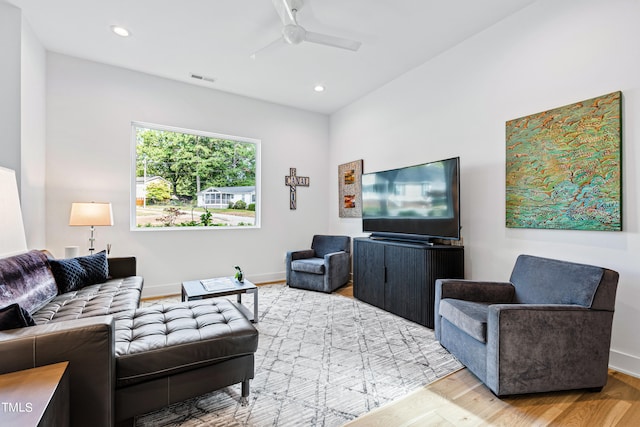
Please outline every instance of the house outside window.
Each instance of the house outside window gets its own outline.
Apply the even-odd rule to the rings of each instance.
[[[132,126],[132,184],[131,229],[145,230],[237,228],[259,227],[260,141],[254,139],[134,122]]]
[[[234,207],[238,201],[244,202],[247,206],[255,202],[255,186],[239,186],[237,187],[220,187],[222,188],[211,187],[198,193],[197,207],[216,208]]]

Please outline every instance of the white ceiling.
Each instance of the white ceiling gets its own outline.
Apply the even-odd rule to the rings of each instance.
[[[534,2],[530,0],[309,0],[298,14],[298,22],[308,30],[361,41],[363,46],[355,52],[308,43],[297,45],[283,44],[251,60],[250,55],[280,36],[281,22],[270,0],[4,0],[19,8],[47,50],[61,53],[307,110],[330,114],[413,68]],[[131,37],[121,38],[110,31],[110,25],[121,25],[131,30]],[[215,83],[203,82],[190,78],[191,74],[214,77]],[[313,85],[323,83],[327,89],[322,93],[314,93]]]

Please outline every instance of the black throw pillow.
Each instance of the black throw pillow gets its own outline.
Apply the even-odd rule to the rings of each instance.
[[[16,329],[28,326],[35,326],[34,320],[30,314],[16,303],[10,305],[0,309],[0,330]]]
[[[105,282],[108,277],[108,264],[106,256],[106,251],[102,251],[96,254],[87,256],[66,259],[54,260],[49,260],[54,277],[60,293],[64,293],[78,290],[86,286]]]

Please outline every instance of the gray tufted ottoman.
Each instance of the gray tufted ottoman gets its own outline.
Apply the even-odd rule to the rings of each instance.
[[[218,298],[147,307],[138,309],[118,318],[115,323],[115,350],[116,406],[117,422],[131,422],[133,417],[188,398],[237,383],[242,383],[241,400],[245,404],[249,393],[249,381],[254,375],[254,356],[258,342],[258,331],[231,302],[223,298]]]

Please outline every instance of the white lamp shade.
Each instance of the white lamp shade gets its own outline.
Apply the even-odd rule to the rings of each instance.
[[[27,252],[27,246],[25,233],[19,198],[16,178],[13,170],[0,167],[0,258]]]
[[[113,217],[111,203],[83,202],[81,203],[72,203],[69,225],[74,226],[113,226]]]

